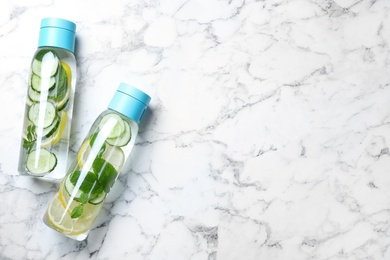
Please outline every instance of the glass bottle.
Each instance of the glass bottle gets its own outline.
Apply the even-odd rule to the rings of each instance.
[[[76,25],[71,21],[55,18],[46,18],[41,20],[38,48],[33,57],[31,64],[28,82],[26,102],[18,169],[20,174],[51,179],[62,179],[66,171],[69,143],[76,79],[76,62],[74,54]]]
[[[69,237],[80,241],[85,239],[101,209],[106,197],[117,178],[134,145],[138,130],[138,126],[150,101],[150,97],[141,91],[129,85],[121,83],[110,103],[107,110],[103,111],[94,122],[82,144],[75,159],[61,183],[58,191],[51,201],[43,218],[44,223],[53,229]]]

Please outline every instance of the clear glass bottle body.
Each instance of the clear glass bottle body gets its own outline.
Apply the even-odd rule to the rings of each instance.
[[[73,162],[54,197],[51,201],[49,206],[43,218],[44,223],[51,228],[69,237],[80,241],[86,238],[105,201],[106,197],[118,176],[134,145],[139,125],[132,120],[113,110],[108,109],[99,115],[93,124],[78,152],[77,157]]]
[[[52,179],[61,179],[67,171],[67,161],[75,90],[77,74],[76,73],[76,60],[73,53],[64,49],[52,47],[40,47],[35,53],[31,63],[27,92],[26,104],[24,116],[23,128],[18,169],[21,175],[27,175]]]

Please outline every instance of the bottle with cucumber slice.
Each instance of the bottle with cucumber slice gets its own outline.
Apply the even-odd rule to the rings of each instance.
[[[50,179],[62,179],[66,173],[70,131],[76,80],[76,62],[74,54],[75,38],[75,31],[76,25],[70,21],[54,18],[44,18],[41,23],[38,48],[33,57],[28,78],[26,103],[18,168],[20,175],[25,175]]]
[[[129,85],[121,83],[110,103],[107,110],[102,112],[92,125],[78,152],[77,157],[72,163],[57,192],[51,202],[43,218],[45,224],[68,237],[78,240],[84,240],[87,236],[107,197],[124,165],[134,145],[136,136],[138,132],[138,126],[150,101],[150,97],[143,92]]]

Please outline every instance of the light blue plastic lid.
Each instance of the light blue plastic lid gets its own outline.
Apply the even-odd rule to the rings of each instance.
[[[136,88],[124,83],[120,83],[120,84],[109,104],[108,108],[116,111],[131,119],[139,124],[146,109],[151,99],[147,94]]]
[[[44,18],[41,22],[40,30],[38,47],[56,47],[65,49],[70,51],[74,54],[75,40],[75,36],[76,24],[70,21],[58,18]]]

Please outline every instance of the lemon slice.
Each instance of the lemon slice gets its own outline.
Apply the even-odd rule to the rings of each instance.
[[[65,234],[70,235],[76,235],[81,234],[87,232],[90,228],[91,224],[89,222],[91,221],[81,221],[78,219],[72,219],[69,213],[65,209],[62,204],[59,198],[59,193],[57,193],[51,202],[48,209],[47,214],[47,220],[50,226],[59,231]]]
[[[60,195],[58,196],[61,203],[64,208],[68,207],[67,206],[67,202],[65,201],[65,197],[63,191],[64,191],[63,186],[65,184],[61,183],[60,186],[58,193]],[[68,202],[68,199],[67,200]],[[69,213],[70,215],[70,212]]]
[[[51,202],[48,208],[47,213],[47,221],[50,226],[59,231],[67,235],[72,236],[82,234],[88,231],[92,226],[103,204],[95,205],[89,204],[85,204],[82,216],[72,219],[70,213],[75,206],[79,204],[72,200],[71,206],[68,207],[64,197],[63,197],[66,193],[63,189],[57,193]]]
[[[97,133],[95,133],[85,140],[80,149],[78,153],[78,163],[79,167],[84,169],[85,167],[88,171],[92,165],[94,160],[98,156],[99,156],[99,158],[106,148],[106,143],[104,137]]]
[[[60,122],[58,128],[54,134],[49,138],[42,140],[41,145],[43,148],[56,144],[61,138],[63,134],[66,125],[67,119],[67,114],[65,111],[61,111],[60,114],[61,121]]]
[[[83,168],[88,157],[90,153],[91,149],[90,143],[90,139],[89,138],[85,140],[80,149],[78,153],[78,166],[81,168]]]

